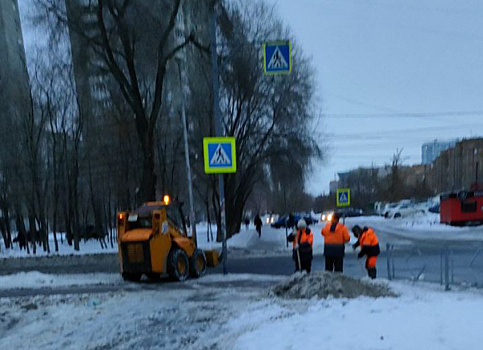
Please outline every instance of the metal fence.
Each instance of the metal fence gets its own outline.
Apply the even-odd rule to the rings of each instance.
[[[449,290],[451,285],[469,286],[483,288],[483,245],[471,243],[467,245],[444,245],[440,246],[420,244],[422,245],[397,245],[388,243],[386,246],[386,263],[387,275],[389,280],[398,279],[409,279],[415,281],[421,281],[438,282],[444,286],[445,290]]]

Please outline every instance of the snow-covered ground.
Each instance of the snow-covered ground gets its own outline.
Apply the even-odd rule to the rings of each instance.
[[[128,292],[120,289],[127,285],[117,274],[49,275],[33,272],[0,277],[0,288],[57,288],[103,284],[119,286],[119,291],[95,294],[41,296],[0,299],[0,348],[29,349],[92,349],[96,348],[143,349],[314,349],[327,348],[350,349],[480,349],[483,338],[481,330],[483,297],[481,290],[464,289],[444,292],[440,285],[380,280],[376,283],[385,283],[400,296],[380,298],[359,297],[355,299],[335,298],[286,300],[269,294],[270,286],[283,280],[284,276],[238,275],[211,275],[181,283],[139,284]],[[233,249],[287,252],[285,244],[285,229],[274,229],[264,226],[260,239],[252,227],[244,228],[227,243]],[[401,230],[406,226],[424,226],[419,234],[439,235],[440,225],[430,224],[429,219],[413,225],[402,220],[387,220],[377,217],[348,218],[346,224],[387,225],[415,236],[414,230]],[[219,243],[206,243],[206,226],[199,225],[200,246],[219,248]],[[448,235],[479,235],[470,228],[453,229],[444,227]],[[321,223],[313,226],[315,249],[322,249]],[[81,245],[81,252],[95,252],[95,249],[84,249]]]
[[[93,274],[82,274],[78,275],[74,274],[64,274],[60,275],[46,274],[35,271],[30,272],[25,272],[4,276],[0,276],[0,290],[17,289],[52,288],[93,285],[112,284],[120,284],[123,282],[120,274],[97,273]]]
[[[246,275],[213,275],[181,284],[172,284],[157,290],[144,290],[112,293],[0,299],[0,349],[92,349],[96,348],[143,349],[363,349],[480,349],[483,338],[481,330],[483,294],[479,291],[463,291],[442,292],[438,286],[421,284],[416,286],[399,282],[385,282],[400,296],[380,298],[361,297],[354,299],[310,299],[288,300],[269,295],[267,287],[254,288],[232,285],[237,281],[256,280],[272,283],[278,281],[277,277]]]
[[[69,246],[66,239],[64,239],[62,244],[58,236],[59,251],[55,253],[55,247],[52,235],[49,238],[51,253],[44,252],[42,248],[38,246],[35,256],[60,255],[79,255],[117,252],[118,248],[115,241],[112,248],[109,242],[107,242],[107,248],[102,249],[100,242],[96,240],[80,241],[80,251],[75,251],[73,245]],[[3,239],[0,239],[0,258],[7,258],[30,257],[34,256],[31,250],[29,255],[26,250],[20,250],[17,243],[14,243],[14,247],[11,249],[5,249]]]
[[[483,242],[483,226],[465,227],[457,227],[440,224],[439,219],[439,214],[427,213],[404,218],[388,219],[381,216],[366,216],[346,218],[345,222],[349,229],[356,224],[362,226],[370,226],[375,228],[376,232],[380,231],[393,235],[398,238],[406,238],[411,240],[460,241],[464,240],[469,241],[479,241]],[[268,255],[285,254],[292,249],[290,245],[287,249],[285,238],[286,234],[285,228],[275,229],[266,224],[262,228],[262,236],[259,238],[252,224],[247,229],[243,226],[238,234],[229,239],[227,244],[230,249],[239,249],[250,254],[261,254]],[[325,224],[320,222],[314,225],[309,225],[314,235],[314,250],[318,253],[322,253],[323,249],[323,238],[320,231]],[[221,249],[221,243],[214,242],[206,243],[206,224],[199,224],[198,244],[205,249]],[[352,243],[356,240],[351,236]]]
[[[349,224],[356,222],[375,227],[388,233],[417,240],[428,240],[469,241],[483,241],[483,225],[477,226],[456,227],[444,224],[440,224],[439,214],[428,213],[424,214],[417,214],[413,216],[405,218],[387,219],[380,216],[373,216],[347,219]]]

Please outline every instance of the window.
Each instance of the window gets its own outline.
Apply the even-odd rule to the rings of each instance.
[[[477,204],[476,201],[472,201],[474,202],[461,202],[461,210],[463,213],[467,213],[476,212],[477,208]]]
[[[186,233],[185,225],[185,221],[180,207],[171,205],[166,207],[167,216],[170,221],[175,225],[184,233]]]
[[[133,214],[129,215],[127,224],[128,224],[127,230],[130,230],[140,228],[150,228],[152,227],[152,223],[151,216],[145,217],[140,217],[136,214]]]

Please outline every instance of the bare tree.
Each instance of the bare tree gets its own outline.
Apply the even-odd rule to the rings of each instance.
[[[227,10],[221,18],[220,25],[223,35],[223,41],[221,73],[221,103],[224,131],[226,135],[235,136],[237,141],[237,173],[225,176],[225,185],[227,220],[227,232],[231,234],[239,231],[242,219],[243,209],[256,183],[267,177],[269,178],[280,169],[279,165],[288,167],[293,171],[292,184],[283,182],[282,186],[295,187],[299,192],[303,185],[304,179],[310,167],[310,159],[321,157],[321,151],[309,131],[314,115],[311,102],[315,82],[311,78],[309,62],[304,58],[300,48],[295,47],[293,54],[297,63],[290,76],[276,77],[264,77],[260,63],[262,54],[259,49],[259,43],[282,38],[291,38],[290,34],[267,6],[262,3],[240,1]],[[274,176],[277,186],[281,186],[281,181]]]
[[[387,177],[387,187],[384,192],[384,199],[390,201],[395,201],[401,199],[404,195],[404,185],[402,179],[401,172],[401,168],[403,160],[402,155],[403,149],[397,149],[392,158],[391,164],[388,165],[389,169],[389,173]]]
[[[99,69],[108,72],[116,83],[122,95],[135,117],[135,125],[142,154],[141,200],[155,200],[156,179],[155,168],[155,129],[162,112],[164,86],[168,63],[174,58],[177,53],[194,40],[194,36],[189,34],[181,40],[173,40],[173,34],[180,8],[181,0],[138,1],[130,0],[102,0],[90,1],[85,8],[78,12],[79,6],[74,6],[72,12],[68,12],[74,0],[67,1],[67,14],[57,0],[39,0],[44,8],[56,14],[59,21],[69,23],[69,27],[86,40],[100,61]],[[90,26],[84,26],[82,13],[90,13],[94,19],[91,23],[95,24],[95,30]]]

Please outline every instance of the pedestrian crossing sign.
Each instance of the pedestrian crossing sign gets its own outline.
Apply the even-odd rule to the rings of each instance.
[[[205,173],[209,174],[220,173],[236,173],[236,154],[235,137],[207,137],[203,139]]]
[[[291,45],[289,41],[278,41],[276,42],[268,42],[263,44],[264,67],[264,71],[265,75],[290,74],[292,69],[291,49]]]
[[[350,189],[346,189],[348,188],[344,189],[337,189],[336,203],[338,208],[339,207],[350,206]]]

